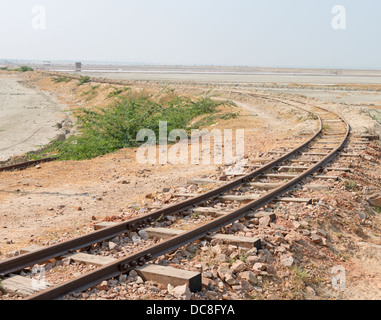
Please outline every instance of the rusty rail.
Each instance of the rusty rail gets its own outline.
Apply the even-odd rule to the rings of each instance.
[[[18,164],[12,165],[10,166],[0,167],[0,172],[10,171],[15,170],[24,169],[33,166],[43,163],[50,162],[57,160],[59,159],[56,157],[48,157],[50,158],[46,158],[38,160],[29,161]]]

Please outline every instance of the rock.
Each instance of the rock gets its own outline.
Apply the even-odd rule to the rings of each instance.
[[[137,274],[136,270],[131,270],[129,274],[130,277],[134,278],[138,276],[138,272]]]
[[[136,283],[139,284],[143,284],[144,282],[144,281],[139,275],[136,279]]]
[[[246,269],[246,266],[244,262],[240,260],[237,260],[237,261],[233,263],[230,269],[231,269],[233,273],[235,273],[243,271]]]
[[[377,193],[372,194],[367,200],[370,204],[377,207],[381,207],[381,192],[377,192]]]
[[[232,273],[232,271],[231,271],[228,263],[222,263],[219,267],[218,266],[217,273],[219,277],[222,281],[224,281],[227,275],[231,275]]]
[[[316,244],[320,244],[322,241],[322,239],[319,235],[315,234],[311,236],[311,241]]]
[[[115,243],[111,241],[108,243],[109,249],[110,250],[111,250],[115,249],[118,245]]]
[[[228,273],[228,275],[227,273],[224,281],[228,284],[231,285],[231,286],[236,284],[237,283],[235,277],[234,279],[233,275]]]
[[[246,280],[242,280],[240,283],[241,287],[246,291],[249,292],[253,290],[254,289],[252,285],[247,281]]]
[[[254,256],[254,255],[252,256],[248,256],[246,259],[246,263],[252,266],[256,264],[256,263],[260,261],[260,258],[258,256]]]
[[[254,270],[257,271],[265,271],[267,267],[266,266],[265,264],[261,263],[257,262],[259,263],[255,263],[253,267]]]
[[[255,275],[252,271],[244,271],[246,272],[241,272],[239,275],[240,278],[249,282],[250,284],[255,285],[258,283],[257,279]]]
[[[266,216],[259,219],[259,226],[262,227],[266,227],[270,225],[271,219],[269,216]]]
[[[202,281],[202,287],[205,288],[211,288],[215,286],[215,282],[211,279],[209,278],[203,277],[201,283]]]
[[[228,262],[229,260],[229,258],[224,254],[220,254],[216,256],[214,260],[217,262]]]
[[[291,231],[290,233],[286,235],[284,239],[291,245],[292,245],[294,241],[296,242],[301,240],[302,235],[294,231]]]
[[[243,294],[244,292],[244,290],[242,286],[240,285],[236,285],[232,286],[232,288],[235,292],[239,294]]]
[[[312,287],[308,286],[307,285],[306,290],[307,295],[312,296],[316,296],[316,292],[315,291]]]
[[[174,287],[170,284],[168,284],[168,293],[180,300],[190,300],[191,296],[191,293],[187,284],[182,286]]]
[[[258,249],[254,247],[255,248],[252,248],[246,252],[246,255],[247,257],[252,256],[256,256],[258,252]]]
[[[222,254],[223,252],[222,247],[218,244],[213,247],[213,253],[214,251],[216,255]]]
[[[103,291],[107,291],[109,289],[108,284],[108,282],[106,281],[104,281],[96,287],[98,290]]]
[[[136,244],[141,242],[141,238],[140,237],[136,235],[132,235],[131,240],[134,241],[132,242]]]
[[[121,275],[120,275],[118,280],[119,280],[120,283],[123,283],[127,281],[127,275],[123,274]]]
[[[294,258],[290,255],[284,254],[286,255],[282,255],[280,260],[281,264],[287,267],[291,267],[294,263],[295,262]]]
[[[147,234],[146,230],[140,230],[138,233],[139,237],[144,240],[148,240],[149,239],[148,232]]]
[[[170,188],[163,188],[162,192],[165,193],[166,193],[170,192]]]
[[[167,204],[168,203],[169,203],[173,196],[171,195],[173,194],[169,194],[165,196],[163,200],[163,203]]]

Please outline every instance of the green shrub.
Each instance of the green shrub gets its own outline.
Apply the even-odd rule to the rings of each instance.
[[[21,67],[14,69],[11,71],[25,72],[30,71],[34,71],[33,68],[26,66],[21,66]]]
[[[52,79],[53,82],[58,83],[63,83],[61,82],[67,83],[73,80],[73,78],[65,76],[59,76],[61,77],[56,77]]]
[[[90,82],[90,77],[88,76],[81,76],[79,80],[77,81],[79,81],[78,84],[80,86],[86,83]]]
[[[116,151],[123,148],[139,146],[141,143],[135,141],[138,131],[142,129],[149,129],[154,131],[157,137],[159,137],[159,121],[167,121],[168,132],[177,129],[184,129],[190,134],[191,129],[199,128],[190,122],[197,116],[214,113],[217,107],[224,102],[215,102],[209,97],[203,98],[193,101],[184,97],[177,97],[168,102],[166,105],[159,104],[148,97],[139,96],[135,97],[130,93],[127,98],[120,97],[117,103],[106,108],[99,108],[91,110],[80,108],[75,110],[74,114],[77,118],[81,134],[77,136],[73,136],[66,140],[52,143],[47,152],[51,152],[58,153],[59,158],[63,160],[79,160],[90,159],[102,155]]]
[[[131,90],[129,87],[125,87],[127,88],[119,89],[114,88],[114,91],[109,93],[107,96],[107,98],[118,97],[121,93]]]
[[[355,190],[357,187],[357,183],[353,181],[349,180],[346,180],[344,183],[344,185],[347,191],[348,190]]]

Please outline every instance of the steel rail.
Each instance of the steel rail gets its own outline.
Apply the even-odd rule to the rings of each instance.
[[[99,269],[57,286],[35,294],[27,298],[27,300],[46,300],[57,299],[71,292],[76,291],[84,290],[106,279],[110,279],[144,264],[149,261],[162,255],[177,249],[187,244],[200,239],[243,217],[251,210],[256,210],[271,202],[275,198],[280,196],[286,193],[293,188],[304,179],[318,171],[322,167],[331,161],[344,146],[348,138],[350,131],[350,126],[342,117],[338,116],[346,125],[346,133],[341,141],[339,146],[315,165],[290,181],[268,193],[260,198],[236,210],[198,228],[174,237],[146,249],[140,252],[117,260]],[[320,128],[319,132],[315,137],[322,131],[322,120],[319,116],[320,124]],[[247,175],[251,177],[254,173]]]
[[[22,163],[9,166],[1,167],[0,168],[0,172],[10,171],[19,169],[23,169],[32,166],[37,165],[43,163],[50,162],[54,161],[58,159],[57,157],[48,157],[50,158],[46,158],[38,160],[29,161]]]
[[[197,197],[191,198],[182,202],[129,220],[111,227],[100,230],[84,235],[44,248],[12,258],[0,263],[0,278],[9,274],[20,271],[23,269],[66,254],[91,246],[92,244],[104,241],[126,232],[136,230],[140,226],[165,216],[175,214],[193,207],[194,206],[211,199],[236,188],[278,165],[297,154],[307,147],[314,139],[318,137],[322,130],[322,123],[319,116],[320,122],[319,129],[317,133],[307,141],[290,152],[245,176],[236,179],[224,185]]]

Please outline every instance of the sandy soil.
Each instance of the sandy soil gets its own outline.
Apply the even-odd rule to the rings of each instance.
[[[177,81],[189,81],[209,83],[215,82],[218,83],[229,83],[233,84],[242,83],[258,84],[267,83],[273,83],[292,84],[299,83],[319,85],[322,84],[328,85],[339,84],[346,84],[350,83],[357,84],[381,84],[381,77],[361,77],[343,76],[321,75],[317,76],[313,75],[282,75],[276,74],[272,75],[264,74],[218,74],[184,73],[168,73],[164,72],[160,73],[148,72],[132,72],[134,71],[126,73],[90,72],[81,72],[85,75],[96,77],[106,78],[120,80],[145,81],[168,81],[172,82]]]
[[[0,162],[8,160],[10,157],[38,149],[39,146],[47,144],[58,135],[66,132],[62,128],[67,116],[63,111],[63,105],[59,104],[50,93],[36,90],[26,87],[23,83],[23,77],[17,74],[9,75],[2,73],[0,77]]]

